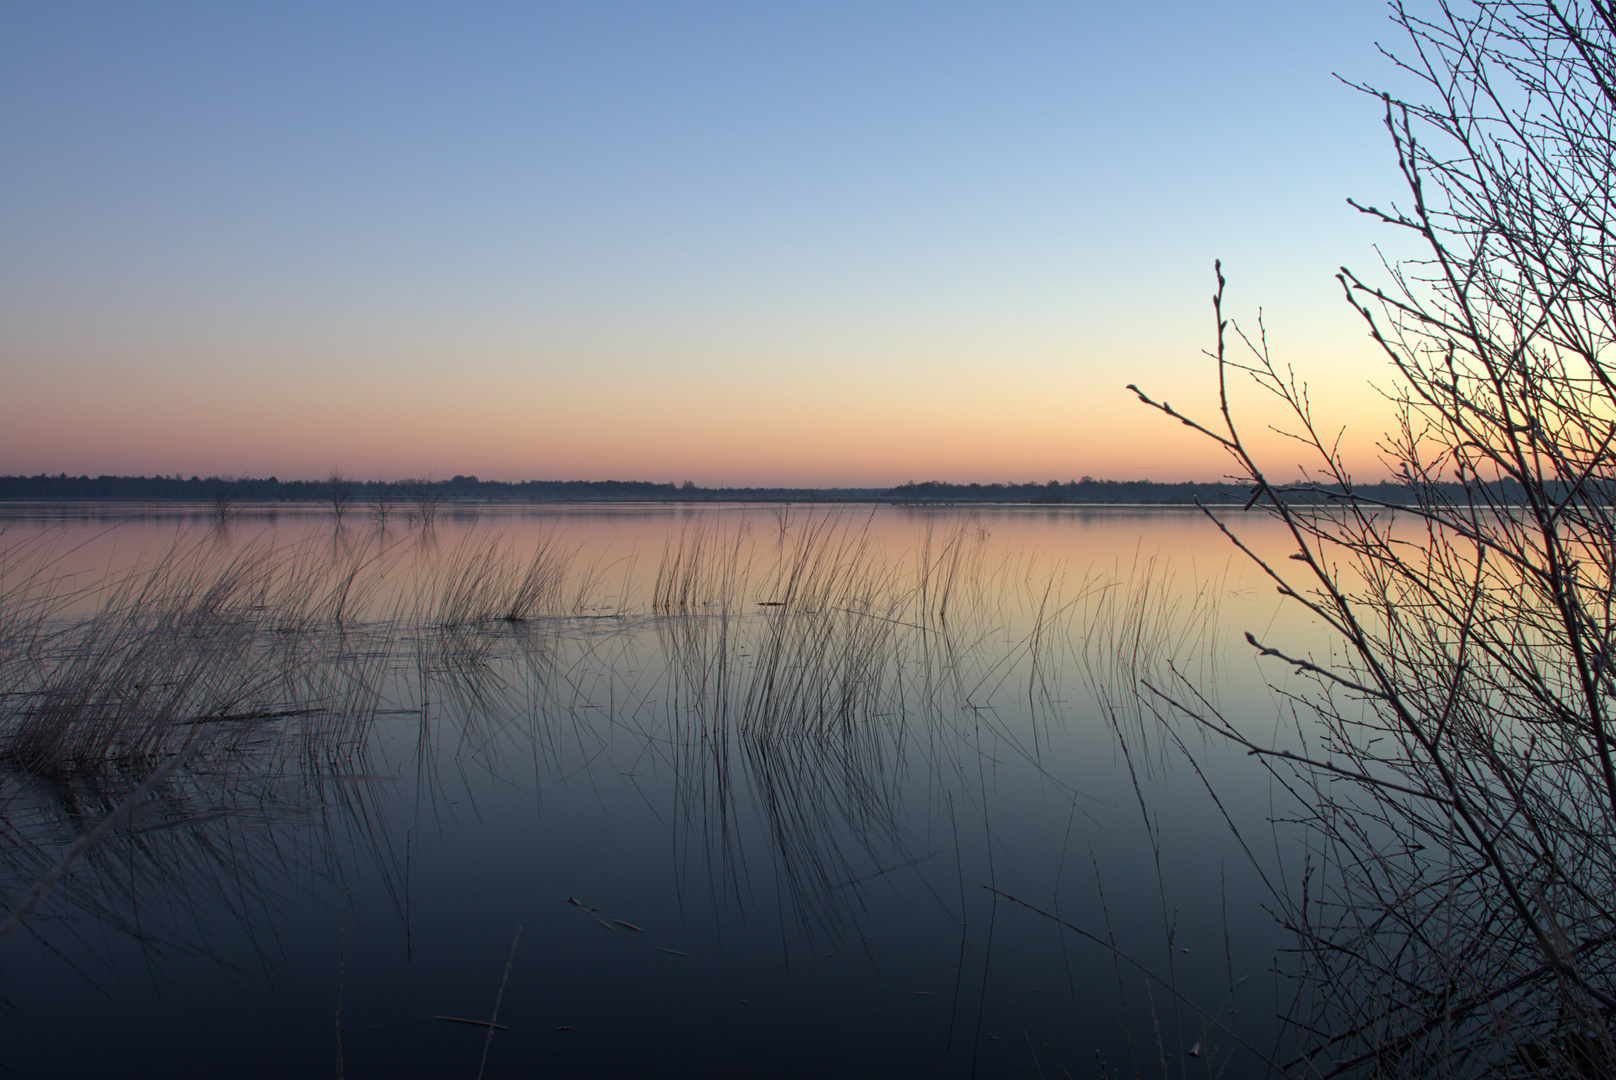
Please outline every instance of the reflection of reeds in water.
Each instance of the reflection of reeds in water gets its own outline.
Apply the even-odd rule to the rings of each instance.
[[[805,516],[793,530],[783,524],[775,541],[759,551],[742,529],[726,536],[710,523],[696,522],[667,546],[653,595],[653,611],[666,617],[657,624],[677,678],[671,692],[683,708],[709,728],[812,735],[884,715],[902,715],[904,703],[892,700],[890,690],[906,677],[904,670],[920,639],[947,637],[945,612],[968,576],[980,601],[980,559],[958,555],[973,545],[962,528],[935,559],[925,547],[914,570],[877,548],[867,525],[832,512]]]
[[[470,669],[505,628],[531,624],[550,634],[568,619],[605,610],[622,618],[635,604],[631,561],[609,610],[598,599],[616,564],[584,559],[551,536],[524,553],[497,536],[473,533],[446,551],[400,544],[374,549],[177,548],[150,565],[84,588],[51,574],[48,551],[0,550],[0,695],[0,752],[28,768],[71,769],[161,753],[198,721],[231,732],[227,722],[327,709],[349,664],[333,664],[348,629],[363,627],[424,648],[432,670]],[[744,729],[783,727],[810,733],[889,709],[889,689],[902,681],[953,681],[960,692],[982,689],[995,665],[969,677],[992,634],[1013,634],[1006,595],[1037,604],[1018,643],[1032,664],[1031,687],[1059,650],[1050,628],[1071,616],[1052,580],[1013,582],[1014,569],[983,569],[984,531],[968,522],[935,547],[929,529],[912,564],[878,549],[867,526],[835,513],[808,514],[759,544],[745,524],[727,531],[699,519],[671,541],[643,602],[657,620],[680,678],[672,693],[706,719]]]
[[[407,551],[402,545],[370,551],[320,550],[308,545],[278,551],[259,544],[235,551],[202,546],[172,549],[154,563],[84,587],[52,571],[57,555],[40,541],[0,551],[0,755],[29,770],[73,771],[108,762],[149,759],[205,723],[204,743],[228,743],[246,722],[307,715],[353,716],[355,703],[369,692],[377,672],[354,662],[348,635],[356,628],[389,641],[427,636],[474,653],[490,624],[519,624],[576,610],[589,602],[583,590],[598,587],[598,577],[569,594],[573,553],[549,537],[523,556],[497,538],[475,536],[431,558]]]
[[[879,550],[866,522],[834,511],[791,517],[782,511],[771,534],[759,539],[742,526],[725,531],[716,522],[696,520],[667,543],[651,601],[667,672],[663,689],[683,832],[681,868],[692,854],[710,890],[742,897],[750,893],[745,821],[754,814],[766,837],[771,880],[778,883],[803,931],[840,937],[861,896],[861,878],[910,856],[899,822],[897,763],[912,702],[906,702],[906,669],[915,636],[930,632],[916,620],[923,595],[900,561]]]
[[[41,876],[75,837],[87,833],[116,809],[133,809],[127,820],[84,857],[29,922],[29,933],[50,943],[59,931],[73,942],[72,962],[94,982],[119,976],[113,940],[127,934],[151,963],[169,955],[209,955],[241,957],[226,941],[242,940],[265,972],[275,968],[281,947],[275,921],[284,906],[355,853],[369,856],[385,886],[397,895],[397,847],[373,809],[385,780],[368,760],[361,734],[375,714],[385,660],[394,644],[385,630],[345,632],[329,662],[298,673],[309,681],[304,700],[324,702],[322,707],[257,715],[237,714],[187,728],[201,748],[139,800],[130,798],[161,760],[160,755],[121,755],[102,762],[67,761],[52,769],[25,769],[16,758],[0,774],[1,881],[7,908],[16,903],[26,885]]]
[[[744,892],[744,859],[737,846],[739,807],[749,799],[768,831],[774,867],[804,927],[834,933],[858,898],[857,881],[877,868],[915,858],[897,823],[905,747],[913,724],[925,725],[929,746],[948,748],[967,725],[980,725],[1036,763],[1042,751],[1039,719],[1063,716],[1066,662],[1074,659],[1106,709],[1134,703],[1133,680],[1170,661],[1210,663],[1217,592],[1209,585],[1185,593],[1153,559],[1141,559],[1125,574],[1088,573],[1076,578],[1026,552],[995,563],[987,559],[987,531],[966,518],[939,540],[928,526],[913,554],[879,550],[866,524],[833,511],[803,517],[763,540],[697,520],[667,544],[655,589],[656,630],[666,658],[666,686],[683,817],[715,891]],[[964,755],[945,749],[925,767],[969,779]]]
[[[1171,568],[1161,565],[1155,556],[1137,555],[1126,570],[1119,564],[1080,608],[1078,634],[1082,641],[1081,664],[1084,680],[1109,722],[1124,741],[1142,741],[1156,728],[1140,691],[1142,682],[1162,683],[1170,669],[1191,674],[1209,695],[1215,695],[1220,651],[1218,643],[1219,610],[1223,586],[1221,577],[1181,585]]]
[[[926,724],[927,770],[966,777],[965,741],[935,735],[981,724],[1036,761],[1041,747],[1000,714],[1061,715],[1065,667],[1073,660],[1118,703],[1134,700],[1119,688],[1150,666],[1203,644],[1215,604],[1166,586],[1161,569],[1144,559],[1127,576],[1075,575],[1026,553],[990,562],[987,531],[968,517],[924,534],[909,550],[883,549],[865,518],[821,511],[780,516],[771,530],[696,518],[668,542],[653,579],[637,585],[632,560],[603,561],[548,537],[522,552],[501,536],[480,532],[440,549],[431,534],[386,547],[179,549],[139,570],[87,588],[54,574],[47,549],[0,549],[0,741],[8,806],[34,809],[8,819],[7,889],[31,879],[49,847],[90,827],[187,736],[199,740],[195,757],[119,835],[133,870],[103,859],[72,888],[68,908],[118,926],[144,889],[216,894],[219,905],[252,923],[229,883],[252,883],[266,919],[288,870],[237,841],[248,822],[272,831],[319,819],[357,839],[397,897],[398,846],[375,806],[390,788],[364,760],[370,727],[384,705],[417,709],[416,800],[435,806],[444,773],[475,760],[497,775],[523,762],[558,768],[568,744],[592,757],[626,733],[671,770],[680,823],[680,874],[705,873],[715,891],[744,896],[752,869],[741,839],[756,827],[766,839],[768,866],[805,932],[840,935],[859,907],[865,880],[925,855],[904,832],[900,793],[915,724]],[[311,842],[309,859],[332,859],[333,845]]]
[[[0,664],[5,706],[0,722],[0,755],[30,772],[78,773],[112,763],[149,761],[183,739],[201,740],[203,747],[235,744],[260,722],[330,710],[334,693],[341,708],[353,708],[355,688],[336,686],[339,672],[365,686],[366,671],[342,647],[344,627],[377,578],[365,561],[328,562],[306,550],[279,555],[259,546],[230,555],[196,548],[173,550],[153,564],[87,590],[8,589],[0,602],[8,633]],[[71,618],[63,613],[74,601],[93,605],[87,613]]]

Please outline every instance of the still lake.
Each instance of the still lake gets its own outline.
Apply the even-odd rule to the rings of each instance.
[[[74,840],[108,813],[195,728],[193,756],[65,876],[19,931],[0,941],[0,1076],[1057,1076],[1111,1072],[1200,1076],[1223,1070],[1236,1038],[1204,1021],[1197,1006],[1251,1045],[1237,1067],[1250,1075],[1277,1040],[1275,957],[1284,946],[1252,859],[1271,872],[1291,857],[1266,823],[1281,800],[1253,759],[1180,721],[1176,746],[1132,691],[1141,677],[1178,697],[1200,692],[1250,734],[1275,733],[1286,669],[1256,660],[1244,632],[1302,653],[1327,644],[1197,510],[1056,507],[465,506],[435,507],[435,520],[246,506],[222,524],[189,507],[0,507],[0,607],[49,594],[49,648],[7,653],[0,898],[8,912]],[[198,582],[233,581],[228,607],[242,660],[276,674],[242,682],[230,707],[181,718],[148,755],[50,761],[17,750],[44,697],[38,669],[69,664],[73,627],[131,601],[128,584],[159,575],[171,598]],[[1257,551],[1284,551],[1284,536],[1260,513],[1224,517]],[[1242,829],[1251,855],[1232,839],[1225,813]]]

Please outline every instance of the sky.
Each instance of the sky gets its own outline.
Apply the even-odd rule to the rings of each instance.
[[[1371,275],[1400,242],[1346,205],[1395,198],[1398,178],[1377,101],[1338,80],[1391,81],[1375,43],[1397,41],[1379,0],[883,3],[213,4],[80,4],[70,1],[0,7],[0,473],[410,477],[691,480],[704,485],[887,485],[913,480],[1217,479],[1230,467],[1207,441],[1136,403],[1129,382],[1197,417],[1215,415],[1213,259],[1224,260],[1228,314],[1253,330],[1260,310],[1275,360],[1294,366],[1358,475],[1375,477],[1388,371],[1332,276],[1343,263]],[[1292,474],[1306,456],[1266,430],[1279,419],[1269,401],[1241,387],[1237,413],[1274,474]]]

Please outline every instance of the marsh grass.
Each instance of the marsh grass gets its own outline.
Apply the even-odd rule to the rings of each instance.
[[[7,635],[0,666],[7,706],[0,720],[0,757],[29,772],[65,773],[167,754],[178,740],[199,738],[204,747],[230,745],[255,723],[327,709],[333,670],[349,670],[343,636],[376,587],[385,556],[331,560],[304,548],[281,553],[257,544],[232,553],[210,546],[175,547],[153,562],[90,585],[48,576],[49,557],[20,574],[21,588],[7,590],[4,605]]]
[[[554,534],[542,535],[525,559],[516,552],[512,543],[479,530],[470,532],[441,557],[414,590],[419,609],[415,618],[424,624],[452,629],[498,621],[518,623],[563,613],[564,591],[576,553],[564,549]]]
[[[977,778],[965,741],[980,747],[984,732],[1062,785],[1041,763],[1055,726],[1072,722],[1071,704],[1063,697],[1075,673],[1095,690],[1107,723],[1137,742],[1153,731],[1140,721],[1133,679],[1174,665],[1212,672],[1222,579],[1178,581],[1155,559],[1141,555],[1131,565],[1074,571],[1028,552],[991,558],[986,528],[970,518],[925,527],[913,549],[883,550],[866,520],[832,510],[779,516],[766,536],[697,519],[667,541],[653,592],[654,623],[666,667],[658,682],[671,727],[685,850],[701,853],[694,867],[712,893],[740,897],[748,891],[739,827],[748,805],[765,828],[773,867],[802,931],[844,942],[865,881],[925,857],[902,828],[904,779],[917,764],[952,786],[972,787]],[[927,760],[907,761],[917,739]],[[1009,718],[1024,712],[1033,721],[1026,729]]]
[[[1180,582],[1176,569],[1163,565],[1157,557],[1137,552],[1129,565],[1118,564],[1085,595],[1088,602],[1080,606],[1074,635],[1085,643],[1080,655],[1082,678],[1125,749],[1137,749],[1139,766],[1148,769],[1159,760],[1165,745],[1154,711],[1138,691],[1141,684],[1158,685],[1182,673],[1194,679],[1215,702],[1223,653],[1219,632],[1226,577],[1221,574]]]
[[[297,735],[312,753],[362,737],[365,719],[387,701],[425,703],[437,692],[460,696],[466,718],[513,684],[511,675],[490,675],[498,658],[519,655],[530,687],[557,694],[645,703],[658,696],[692,737],[752,735],[771,743],[841,736],[870,725],[896,731],[908,721],[986,707],[1013,691],[1055,716],[1066,666],[1075,660],[1105,700],[1132,701],[1120,688],[1133,674],[1214,651],[1215,588],[1184,591],[1147,557],[1124,572],[1072,574],[1025,554],[989,562],[986,529],[970,518],[955,521],[941,541],[930,523],[912,550],[883,550],[865,517],[829,510],[783,515],[761,540],[747,524],[694,518],[668,541],[653,579],[636,586],[634,560],[587,557],[549,533],[522,551],[497,534],[475,529],[444,550],[428,538],[353,547],[179,545],[146,565],[87,583],[59,572],[63,554],[40,542],[0,547],[0,702],[0,756],[29,773],[65,774],[152,760],[194,734],[205,757],[266,728]],[[636,633],[647,618],[662,649],[661,676],[625,678],[613,638]],[[552,695],[543,708],[574,706]]]
[[[249,593],[258,557],[249,553],[211,572],[178,558],[167,559],[145,573],[130,574],[108,592],[97,611],[68,634],[52,634],[52,648],[8,679],[19,687],[20,706],[5,741],[5,755],[31,771],[60,771],[93,761],[151,757],[162,751],[172,735],[198,720],[264,708],[264,695],[273,674],[252,655],[257,621]]]
[[[1074,572],[1025,552],[989,562],[986,530],[967,518],[938,544],[929,525],[913,552],[881,550],[865,522],[827,511],[804,516],[761,543],[743,528],[725,532],[699,520],[668,541],[649,601],[669,672],[668,698],[705,733],[769,733],[810,738],[878,721],[889,727],[991,707],[1017,692],[1036,714],[1058,716],[1070,665],[1074,664],[1113,722],[1143,733],[1135,678],[1188,668],[1214,678],[1222,577],[1181,582],[1153,557],[1139,555],[1131,565]]]
[[[1211,663],[1216,585],[1176,580],[1147,556],[1128,566],[1075,570],[1027,551],[996,556],[981,522],[955,516],[926,525],[914,544],[890,546],[862,514],[818,508],[779,514],[770,529],[696,515],[668,539],[654,567],[565,543],[554,532],[524,546],[477,528],[452,539],[425,532],[391,542],[177,547],[134,571],[86,582],[60,573],[61,554],[45,545],[0,547],[0,617],[8,628],[0,668],[0,798],[7,799],[5,881],[26,884],[48,868],[49,855],[93,827],[188,738],[196,752],[36,918],[96,921],[134,932],[131,911],[157,909],[179,928],[189,905],[217,908],[275,966],[274,914],[295,892],[297,875],[340,877],[344,860],[368,859],[407,922],[406,848],[380,811],[409,780],[382,776],[369,756],[379,715],[402,714],[392,735],[414,736],[417,807],[452,814],[446,780],[472,767],[499,776],[590,760],[626,735],[671,776],[679,883],[742,904],[766,883],[807,939],[857,943],[867,890],[935,854],[906,829],[905,785],[919,771],[962,791],[977,782],[984,732],[1043,771],[1051,727],[1075,720],[1065,697],[1074,675],[1114,692],[1141,667]],[[185,930],[161,935],[161,948],[190,949]],[[278,837],[291,828],[304,838],[288,848]]]

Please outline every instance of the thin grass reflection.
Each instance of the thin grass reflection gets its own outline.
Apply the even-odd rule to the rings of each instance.
[[[1054,789],[1076,797],[1050,751],[1067,725],[1101,722],[1143,739],[1132,680],[1165,666],[1213,665],[1219,582],[1177,582],[1163,565],[1143,554],[1129,566],[1075,568],[1032,551],[996,552],[988,526],[969,515],[928,520],[909,545],[895,545],[858,512],[780,508],[771,519],[688,517],[654,562],[567,545],[552,531],[525,545],[482,527],[345,537],[341,543],[275,546],[268,540],[177,546],[149,564],[90,583],[59,573],[60,552],[39,541],[1,548],[0,772],[0,899],[9,905],[64,847],[102,818],[185,739],[196,739],[195,758],[66,881],[30,928],[95,981],[115,974],[117,949],[88,943],[102,935],[134,941],[158,968],[166,955],[214,955],[242,980],[269,976],[285,959],[278,920],[301,899],[341,881],[375,879],[408,935],[410,839],[481,813],[491,789],[528,792],[538,812],[553,784],[631,785],[673,836],[672,871],[681,897],[704,894],[716,909],[778,905],[781,920],[808,942],[863,943],[872,890],[960,856],[916,825],[936,805],[976,816],[993,845],[982,762],[1004,751],[1023,757]],[[253,971],[220,942],[236,935],[252,943]]]

